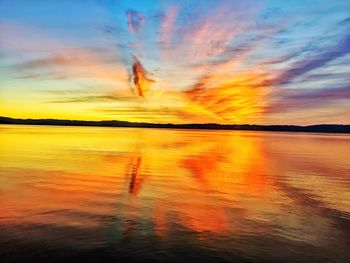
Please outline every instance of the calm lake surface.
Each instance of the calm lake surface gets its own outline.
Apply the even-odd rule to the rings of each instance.
[[[0,125],[0,262],[246,262],[350,262],[350,135],[303,133],[235,131],[176,130],[156,129]]]

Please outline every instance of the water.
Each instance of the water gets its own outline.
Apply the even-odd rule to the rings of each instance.
[[[275,133],[243,131],[222,131],[76,127],[22,126],[0,125],[0,262],[235,262],[350,262],[350,136],[330,134]]]

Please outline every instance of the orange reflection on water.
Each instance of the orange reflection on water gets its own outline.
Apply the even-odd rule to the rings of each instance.
[[[96,243],[110,236],[111,225],[116,224],[112,232],[120,238],[121,242],[127,242],[139,236],[155,235],[163,240],[184,232],[200,234],[197,241],[206,239],[211,235],[218,235],[227,238],[237,238],[258,235],[268,236],[276,232],[285,237],[303,240],[320,247],[329,242],[324,238],[335,231],[333,225],[337,227],[338,239],[332,240],[340,246],[348,238],[341,233],[342,224],[334,218],[337,213],[346,217],[350,198],[343,181],[348,179],[346,172],[350,165],[341,155],[349,154],[349,140],[342,137],[320,137],[308,135],[293,135],[276,133],[174,130],[74,127],[1,126],[0,143],[2,151],[0,155],[0,226],[8,228],[11,235],[25,235],[34,239],[48,238],[42,230],[34,230],[28,233],[18,226],[32,225],[66,227],[85,229]],[[316,149],[318,144],[332,147],[335,151]],[[310,219],[317,220],[318,225],[304,224]],[[71,242],[83,242],[70,237]]]
[[[11,126],[14,131],[3,135],[7,139],[0,141],[7,154],[2,166],[16,170],[16,174],[10,174],[8,179],[17,182],[12,186],[14,191],[6,191],[2,198],[7,204],[12,203],[10,211],[24,211],[28,206],[33,214],[56,209],[82,209],[86,212],[90,212],[89,202],[103,198],[108,195],[132,195],[140,199],[134,204],[142,208],[142,196],[154,198],[154,208],[159,216],[169,208],[162,203],[158,204],[157,197],[161,197],[171,204],[173,211],[184,225],[196,231],[205,231],[224,232],[229,227],[224,208],[210,201],[212,193],[216,192],[229,202],[235,200],[235,184],[242,184],[245,191],[256,193],[261,191],[261,185],[268,183],[260,178],[265,168],[259,142],[242,134],[227,137],[225,133],[214,132],[204,141],[195,137],[196,132],[187,131],[183,134],[176,131],[168,131],[164,137],[162,131],[129,129],[123,130],[110,130],[109,137],[96,133],[95,129],[85,128],[82,135],[80,128],[44,128],[32,127],[19,130]],[[34,199],[20,198],[16,201],[14,193],[19,190],[22,195],[33,194]],[[180,194],[187,200],[182,204],[175,203],[178,198],[173,199],[174,194]],[[38,133],[45,133],[39,142],[37,139]],[[18,182],[28,180],[24,185]],[[162,216],[155,217],[156,226],[158,219]],[[38,200],[46,200],[44,205]],[[30,181],[32,175],[34,183]]]

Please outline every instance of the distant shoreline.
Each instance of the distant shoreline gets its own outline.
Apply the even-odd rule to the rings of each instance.
[[[241,125],[233,124],[227,124],[227,125],[211,123],[203,124],[166,124],[144,123],[140,123],[121,121],[91,121],[71,120],[49,119],[18,119],[6,117],[0,117],[0,124],[10,124],[33,125],[44,125],[67,126],[81,126],[104,127],[118,127],[141,128],[156,128],[179,129],[190,129],[223,130],[240,130],[263,131],[275,131],[298,132],[310,132],[333,133],[350,133],[350,125],[324,124],[304,126],[288,125],[261,125],[245,124]]]

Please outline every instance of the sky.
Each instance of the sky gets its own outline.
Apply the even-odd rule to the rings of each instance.
[[[137,122],[170,123],[272,124],[287,124],[304,125],[324,123],[350,124],[350,0],[285,0],[178,0],[174,1],[138,0],[93,0],[75,1],[31,0],[0,0],[0,115],[17,118],[45,118],[91,120],[117,120]]]

